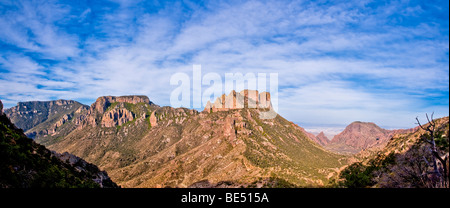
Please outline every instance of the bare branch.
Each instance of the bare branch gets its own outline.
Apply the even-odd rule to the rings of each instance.
[[[432,112],[431,117],[431,122],[430,122],[434,127],[435,125],[435,121],[433,119],[434,112]]]
[[[431,121],[429,118],[427,113],[426,112],[426,117],[428,121],[429,125],[427,128],[427,130],[431,133],[433,133],[435,127],[435,123],[433,120],[434,111],[431,115]],[[432,127],[432,131],[431,129]]]
[[[426,128],[420,124],[420,122],[418,118],[419,117],[416,117],[417,123],[420,127],[422,129],[426,131],[430,132],[431,136],[435,135],[434,134],[434,128],[435,124],[434,122],[430,122],[430,120],[427,114],[426,115],[427,119],[429,123],[429,124]],[[433,127],[433,129],[430,128]]]
[[[424,141],[430,144],[433,144],[432,141],[425,138],[423,138]]]
[[[419,122],[418,117],[416,117],[417,123],[420,127],[421,129],[426,130],[420,123],[420,120]]]
[[[447,161],[443,159],[439,156],[438,152],[434,151],[432,151],[433,156],[438,159],[441,163],[445,163]]]

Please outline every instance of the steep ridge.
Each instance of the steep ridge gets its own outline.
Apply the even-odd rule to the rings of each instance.
[[[40,101],[20,102],[14,107],[5,110],[4,112],[9,119],[19,128],[24,130],[26,135],[31,138],[42,137],[49,135],[58,136],[64,136],[68,133],[73,130],[73,125],[65,125],[63,130],[60,127],[67,123],[74,123],[70,121],[79,121],[83,119],[83,114],[89,107],[78,102],[70,100],[57,100],[55,101]]]
[[[105,187],[116,188],[118,187],[108,176],[106,172],[99,170],[97,166],[88,163],[82,159],[68,153],[59,154],[48,150],[43,146],[36,143],[24,135],[23,130],[17,128],[4,114],[0,113],[0,158],[0,187],[5,188],[51,187],[58,187],[62,188],[75,187]],[[0,100],[0,112],[3,106]]]
[[[79,121],[80,125],[64,137],[40,137],[36,141],[55,151],[72,153],[106,170],[114,181],[125,187],[187,187],[199,181],[207,180],[212,183],[227,181],[237,184],[249,184],[272,180],[284,181],[297,186],[320,186],[326,183],[346,161],[345,157],[327,151],[313,141],[304,129],[286,120],[279,115],[270,119],[260,118],[262,112],[271,111],[270,94],[246,91],[238,93],[234,91],[227,96],[223,95],[214,102],[222,105],[207,106],[203,112],[182,108],[160,107],[150,102],[147,98],[130,96],[126,99],[110,96],[98,98],[84,115],[84,120]]]
[[[138,106],[143,107],[144,104],[146,109],[147,108],[155,106],[149,99],[147,96],[121,96],[117,97],[113,96],[104,96],[98,98],[91,106],[88,111],[86,115],[86,119],[83,120],[80,128],[86,127],[88,125],[95,127],[99,125],[103,127],[110,127],[123,124],[132,120],[138,117],[142,117],[144,115],[137,115],[132,113],[129,109],[132,105],[143,104]],[[142,109],[139,111],[143,111]]]
[[[321,132],[315,137],[315,141],[321,145],[324,146],[326,146],[330,141],[325,135],[323,131]]]

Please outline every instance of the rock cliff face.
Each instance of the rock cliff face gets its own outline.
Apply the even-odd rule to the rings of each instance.
[[[60,131],[64,124],[71,123],[72,120],[77,120],[81,119],[80,117],[88,107],[78,102],[71,100],[57,100],[55,101],[41,101],[19,102],[17,106],[5,110],[5,113],[17,127],[23,129],[26,135],[32,138],[53,134]]]
[[[152,103],[147,96],[142,96],[135,95],[131,96],[121,96],[117,97],[113,96],[107,96],[99,97],[91,106],[91,108],[101,114],[103,114],[107,108],[108,107],[113,103],[132,103],[130,104],[145,103],[150,104]]]
[[[126,123],[127,122],[131,121],[135,118],[134,114],[130,111],[126,109],[115,108],[107,112],[105,112],[102,118],[101,123],[103,127],[110,127],[119,126]]]
[[[30,129],[38,124],[42,123],[50,118],[63,116],[66,113],[73,110],[76,110],[81,104],[75,101],[69,100],[57,100],[55,101],[41,101],[19,102],[16,106],[9,109],[6,109],[4,113],[7,115],[16,126],[26,131]]]
[[[156,115],[156,111],[154,111],[150,116],[149,121],[152,127],[153,126],[157,126],[158,117],[157,119]]]
[[[127,104],[137,104],[139,103],[149,105],[154,105],[147,96],[141,96],[134,95],[130,96],[122,96],[118,97],[112,96],[107,96],[99,97],[91,106],[89,110],[85,116],[86,118],[82,121],[83,125],[78,128],[83,128],[87,126],[95,127],[99,125],[104,127],[108,127],[119,126],[136,118],[136,115],[132,113],[129,109],[126,109]]]
[[[208,112],[227,111],[233,109],[251,108],[262,109],[266,109],[271,107],[270,97],[270,93],[266,92],[262,92],[260,93],[256,90],[244,90],[239,93],[233,90],[228,96],[224,94],[216,99],[214,103],[208,102],[205,107],[204,112]]]
[[[26,135],[32,138],[57,137],[64,137],[75,129],[82,129],[87,126],[96,127],[96,126],[105,127],[112,127],[119,126],[143,116],[135,114],[126,108],[139,103],[147,105],[154,105],[147,96],[122,96],[118,97],[110,96],[100,97],[89,107],[75,101],[69,100],[44,101],[19,102],[17,106],[8,109],[4,112],[18,127],[24,130]],[[145,119],[146,115],[142,117]]]

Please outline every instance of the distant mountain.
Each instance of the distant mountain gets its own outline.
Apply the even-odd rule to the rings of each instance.
[[[273,115],[269,93],[245,90],[238,93],[233,91],[216,99],[215,104],[209,103],[203,112],[183,108],[161,107],[152,103],[146,96],[123,96],[119,97],[109,96],[100,97],[90,106],[57,128],[50,134],[36,134],[36,141],[58,152],[69,152],[94,164],[107,171],[113,180],[124,187],[186,187],[205,180],[214,185],[226,181],[231,184],[265,184],[269,186],[321,186],[327,184],[329,178],[336,176],[338,168],[346,163],[346,157],[329,152],[313,141],[314,135],[308,133],[302,128],[278,115],[270,119],[262,119],[260,115]],[[67,127],[71,132],[60,132]]]
[[[118,187],[108,176],[106,172],[100,170],[95,166],[75,156],[68,153],[59,154],[51,151],[33,141],[25,136],[22,129],[18,129],[2,112],[3,105],[0,100],[0,187],[5,188],[51,187],[58,187],[62,188],[75,187],[105,187],[114,188]]]
[[[449,164],[449,117],[444,117],[434,120],[435,126],[434,136],[437,149],[437,154],[444,158],[447,168],[443,169],[442,161],[436,160],[439,167],[438,170],[442,173],[446,172],[447,180],[447,184],[433,177],[433,166],[432,168],[433,155],[431,152],[431,145],[425,141],[430,139],[430,133],[418,127],[407,131],[393,131],[393,135],[383,147],[364,150],[353,156],[353,162],[340,173],[340,184],[347,187],[368,187],[391,188],[431,188],[444,187],[448,188]],[[430,123],[422,125],[426,128],[430,125]]]
[[[356,121],[347,126],[342,132],[334,136],[333,138],[326,146],[327,149],[337,152],[354,154],[366,149],[378,147],[383,147],[395,133],[402,133],[411,132],[415,129],[395,130],[387,130],[380,127],[373,123],[369,122],[364,122]]]
[[[323,131],[321,132],[316,136],[316,140],[314,141],[317,141],[320,145],[325,146],[331,141],[325,136],[325,135]]]
[[[68,133],[73,130],[74,125],[63,125],[72,120],[78,122],[85,118],[81,115],[86,112],[88,107],[76,101],[68,100],[57,100],[55,101],[40,101],[20,102],[14,107],[5,110],[4,112],[7,116],[18,128],[23,129],[26,135],[31,138],[50,135],[56,136],[64,136]]]

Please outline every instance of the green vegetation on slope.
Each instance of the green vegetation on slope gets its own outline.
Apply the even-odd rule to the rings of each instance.
[[[53,156],[51,152],[41,145],[37,144],[30,139],[26,137],[21,129],[16,129],[5,115],[0,115],[0,187],[4,188],[9,187],[25,188],[30,187],[62,187],[60,188],[77,187],[90,188],[99,187],[99,185],[89,178],[92,176],[83,171],[79,172],[72,167]]]
[[[386,147],[374,155],[352,164],[347,167],[340,173],[339,180],[333,185],[338,187],[359,188],[370,187],[393,188],[425,188],[436,187],[437,182],[431,173],[432,171],[431,161],[433,161],[433,156],[430,151],[430,144],[424,141],[430,138],[429,134],[419,128],[417,132],[394,136],[389,142]],[[437,149],[440,155],[448,155],[449,149],[449,129],[448,116],[434,121],[437,123],[435,134],[435,138]],[[448,166],[448,158],[447,160],[447,168]]]
[[[256,166],[263,168],[271,172],[272,177],[287,181],[298,186],[322,186],[328,182],[328,175],[334,173],[333,168],[337,168],[341,166],[340,160],[343,156],[331,153],[325,150],[313,142],[290,122],[279,116],[273,119],[263,120],[259,119],[257,111],[251,110],[252,119],[248,118],[247,108],[240,113],[247,121],[253,120],[257,125],[245,125],[253,132],[250,136],[242,138],[247,147],[244,156]]]
[[[339,176],[342,180],[338,184],[339,187],[356,188],[362,188],[374,186],[376,183],[375,179],[376,179],[378,173],[382,171],[386,171],[389,165],[395,164],[395,155],[392,153],[387,156],[380,155],[375,158],[370,160],[367,165],[362,164],[364,163],[358,162],[354,163],[345,168],[340,174]]]

